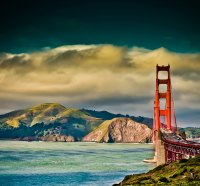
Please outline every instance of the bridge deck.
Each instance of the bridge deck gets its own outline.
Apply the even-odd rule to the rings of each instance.
[[[162,140],[166,142],[167,143],[173,144],[175,145],[187,147],[196,148],[200,149],[200,143],[195,142],[191,141],[185,140],[180,136],[176,134],[163,129],[161,132],[162,134]]]

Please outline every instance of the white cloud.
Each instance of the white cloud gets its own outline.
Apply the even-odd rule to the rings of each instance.
[[[170,64],[171,66],[173,88],[175,97],[175,103],[180,121],[184,123],[187,119],[187,117],[181,118],[182,110],[185,114],[185,107],[190,108],[194,112],[188,113],[188,118],[194,117],[194,113],[200,113],[200,99],[200,85],[200,54],[182,54],[171,52],[163,48],[152,50],[134,47],[133,48],[119,47],[111,45],[77,45],[73,46],[62,46],[54,49],[46,48],[38,52],[23,54],[0,54],[0,82],[1,86],[0,97],[1,104],[0,109],[1,113],[16,109],[30,106],[44,102],[59,102],[67,106],[85,107],[99,109],[108,108],[112,111],[137,115],[152,116],[155,76],[155,64],[164,65]],[[194,121],[200,123],[199,121]]]

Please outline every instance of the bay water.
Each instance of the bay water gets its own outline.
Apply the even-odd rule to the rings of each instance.
[[[110,144],[104,143],[97,143],[73,142],[69,143],[61,142],[36,142],[14,141],[8,141],[0,140],[0,185],[3,186],[65,186],[108,186],[121,181],[126,175],[146,172],[155,167],[155,164],[143,163],[144,159],[152,158],[154,154],[153,144],[130,144],[132,143],[124,144],[114,143]]]

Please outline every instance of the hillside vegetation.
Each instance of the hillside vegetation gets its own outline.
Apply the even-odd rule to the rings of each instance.
[[[31,137],[41,137],[49,135],[49,136],[58,135],[72,136],[75,141],[80,141],[82,138],[84,136],[96,128],[99,124],[103,122],[103,120],[89,115],[86,113],[78,109],[68,108],[56,103],[46,103],[40,105],[23,110],[16,111],[5,114],[0,116],[0,138],[23,138],[28,136]]]
[[[29,140],[60,141],[81,141],[85,136],[91,132],[100,130],[102,132],[103,136],[108,135],[108,125],[113,119],[117,117],[121,117],[125,118],[129,115],[115,114],[105,111],[98,111],[82,109],[67,108],[57,103],[45,103],[33,107],[22,110],[17,110],[6,114],[0,115],[0,138],[7,138],[25,140]],[[130,119],[138,120],[143,121],[147,124],[152,126],[152,120],[148,118],[142,117],[138,117],[130,116]],[[98,139],[93,141],[102,142],[102,135]],[[134,128],[129,130],[135,130]]]
[[[169,164],[161,165],[148,172],[149,173],[139,174],[126,176],[123,181],[118,184],[114,184],[113,186],[123,186],[127,185],[132,186],[146,185],[150,186],[159,185],[165,186],[163,185],[170,186],[199,186],[200,184],[200,155],[193,158],[188,159],[183,159],[173,163]]]

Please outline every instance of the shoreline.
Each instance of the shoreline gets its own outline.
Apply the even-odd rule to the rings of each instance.
[[[57,142],[66,143],[89,143],[104,144],[130,144],[139,145],[144,144],[149,145],[153,145],[153,143],[141,143],[127,142],[129,143],[125,142],[119,142],[121,143],[117,142],[114,142],[110,143],[112,142],[107,143],[103,142],[87,141],[68,141],[70,142],[66,141],[52,141],[36,140],[30,140],[32,141],[24,140],[13,139],[11,138],[12,139],[4,138],[0,138],[0,141],[11,141],[26,142],[52,142],[59,143]]]

